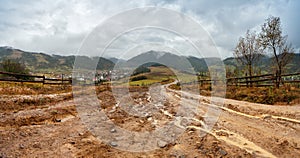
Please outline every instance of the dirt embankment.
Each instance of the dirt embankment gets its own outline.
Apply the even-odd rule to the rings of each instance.
[[[46,103],[42,105],[28,105],[22,108],[17,108],[22,104],[10,102],[14,110],[1,109],[0,116],[0,157],[7,157],[127,157],[297,157],[300,153],[300,139],[299,106],[287,106],[273,107],[239,101],[225,100],[224,107],[219,104],[210,104],[210,98],[174,91],[164,90],[165,86],[158,89],[142,89],[136,88],[126,95],[119,94],[121,101],[115,99],[111,91],[103,90],[97,94],[101,108],[101,112],[105,113],[109,120],[122,129],[143,133],[158,130],[170,122],[174,122],[171,126],[183,132],[175,136],[174,141],[168,142],[159,141],[154,144],[155,150],[144,152],[133,152],[116,149],[122,144],[116,140],[110,144],[106,143],[91,132],[79,117],[75,102],[62,99],[64,94],[53,97],[54,103]],[[210,109],[220,109],[220,115],[210,130],[209,126],[209,116],[204,114]],[[106,128],[107,132],[116,135],[121,132],[116,129]],[[191,116],[186,114],[186,112],[192,112]],[[171,134],[165,137],[172,138]],[[9,101],[8,97],[2,99]],[[44,94],[45,98],[50,97]]]

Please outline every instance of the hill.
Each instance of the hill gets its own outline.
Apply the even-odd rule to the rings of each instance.
[[[276,60],[272,57],[270,57],[266,55],[261,55],[260,60],[256,61],[254,64],[255,69],[262,74],[265,74],[274,73],[274,66],[273,62]],[[293,54],[291,60],[284,71],[284,73],[291,73],[300,72],[299,62],[300,60],[300,54],[296,53],[297,54]],[[223,60],[223,61],[226,66],[232,69],[243,69],[243,66],[239,63],[237,61],[235,57],[230,57]]]
[[[208,65],[215,66],[219,66],[223,62],[227,69],[228,70],[233,71],[236,69],[240,70],[244,68],[238,63],[234,57],[230,57],[223,60],[219,58],[199,58],[192,56],[181,56],[173,54],[168,52],[160,51],[154,51],[152,50],[138,55],[126,61],[126,60],[115,58],[92,57],[82,56],[76,56],[72,55],[70,56],[50,55],[43,53],[31,52],[27,52],[19,49],[15,49],[10,47],[0,47],[0,62],[6,59],[14,60],[26,65],[32,72],[46,73],[53,72],[70,72],[72,71],[75,59],[81,62],[77,64],[77,68],[88,69],[94,66],[99,59],[97,66],[97,70],[110,70],[114,68],[118,69],[127,68],[135,68],[141,65],[148,67],[154,64],[159,64],[167,66],[180,71],[189,72],[208,72]],[[268,73],[272,73],[272,58],[262,54],[261,60],[256,63],[256,69],[262,74]],[[287,65],[287,69],[284,73],[289,73],[300,72],[299,62],[300,60],[300,54],[294,54],[294,56],[290,63]]]
[[[187,57],[188,56],[180,56],[166,52],[160,52],[151,50],[151,51],[146,52],[136,56],[128,60],[126,66],[132,67],[147,63],[157,63],[182,71],[191,72],[196,71],[194,72],[203,71],[208,71],[208,68],[206,63],[213,65],[217,65],[221,62],[221,58],[199,58],[191,56]]]
[[[97,62],[99,60],[97,67],[98,70],[105,70],[113,68],[114,64],[113,62],[101,57],[92,57],[92,58],[84,56],[76,56],[72,55],[70,56],[50,55],[43,53],[31,52],[27,52],[19,49],[15,49],[10,47],[0,47],[0,62],[7,59],[13,60],[22,63],[32,71],[35,72],[50,72],[54,71],[59,72],[66,72],[64,71],[70,72],[73,68],[74,63],[75,59],[76,58],[81,61],[80,65],[77,65],[81,68],[87,68],[91,67],[93,63]]]

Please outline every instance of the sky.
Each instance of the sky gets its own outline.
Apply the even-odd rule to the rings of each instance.
[[[74,0],[65,1],[59,0],[29,0],[25,1],[21,0],[0,0],[0,46],[9,46],[27,51],[48,53],[49,54],[68,55],[84,53],[82,55],[113,57],[128,59],[136,53],[140,53],[147,50],[170,51],[178,52],[182,55],[202,56],[193,51],[193,38],[190,34],[199,31],[205,31],[204,38],[196,37],[203,42],[199,47],[205,47],[213,42],[216,49],[202,49],[208,52],[217,49],[222,58],[231,57],[239,38],[245,34],[248,29],[258,31],[267,18],[271,16],[277,16],[281,18],[283,34],[288,36],[288,41],[292,44],[297,54],[300,49],[300,20],[299,15],[300,5],[300,1],[296,0],[251,0],[247,1],[233,0],[222,1],[212,0],[208,1],[196,0],[138,0],[134,1],[114,0],[101,1],[93,0],[84,0],[86,1]],[[130,12],[130,10],[142,7],[151,7],[164,8],[181,14],[183,15],[178,17],[188,17],[194,21],[199,25],[189,24],[184,24],[185,20],[180,19],[178,24],[176,19],[172,21],[170,15],[160,12],[158,16],[154,16],[157,20],[150,17],[148,12],[136,17],[136,12]],[[134,23],[141,23],[153,20],[153,25],[157,24],[166,27],[166,29],[152,28],[133,29],[129,27],[119,27],[125,24],[116,22],[117,18],[121,21],[125,21],[133,26],[138,26]],[[87,41],[91,43],[90,35],[98,32],[105,32],[100,36],[107,36],[106,38],[98,37],[92,41],[93,44],[86,45]],[[111,42],[112,38],[116,38],[115,39],[104,54],[100,53],[104,47],[100,43]],[[83,49],[84,45],[95,47],[95,51],[90,51]],[[124,30],[129,29],[117,37],[112,32],[116,33],[120,30]],[[109,23],[109,19],[116,19],[113,22]],[[129,13],[124,16],[123,11]],[[186,30],[194,30],[189,32]],[[188,35],[187,39],[184,35]]]

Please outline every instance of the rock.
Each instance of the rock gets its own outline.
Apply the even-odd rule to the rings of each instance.
[[[184,155],[180,155],[179,158],[186,158],[186,156]]]
[[[110,141],[110,145],[113,147],[117,147],[118,146],[117,142],[112,141],[111,143]]]
[[[116,129],[114,128],[110,130],[111,133],[115,133],[116,131]]]
[[[25,147],[23,144],[19,144],[19,148],[22,149],[26,148]]]
[[[285,140],[281,143],[279,144],[283,146],[288,146],[289,144],[290,143],[286,140]]]
[[[75,143],[75,141],[72,141],[69,143],[74,145]]]
[[[55,118],[55,122],[61,122],[61,119]]]
[[[180,123],[180,125],[186,127],[188,124],[188,120],[184,118],[183,118]]]
[[[224,150],[220,148],[219,151],[219,153],[223,156],[227,155],[227,152]]]
[[[82,132],[81,132],[77,135],[82,136],[85,134]]]
[[[215,133],[217,134],[215,135],[222,136],[228,137],[229,135],[229,134],[223,131],[219,131]]]
[[[39,142],[35,142],[33,145],[33,148],[41,148],[41,144]]]
[[[0,153],[0,158],[7,158],[6,154],[4,153]]]
[[[117,110],[113,109],[109,111],[109,113],[113,113]]]
[[[144,113],[145,118],[146,117],[150,117],[151,115],[148,113]]]
[[[164,141],[160,140],[157,142],[157,145],[161,148],[162,148],[166,147],[168,143]]]
[[[24,132],[20,132],[20,134],[22,137],[26,137],[28,135]]]
[[[253,157],[257,157],[257,151],[253,151],[252,154]]]
[[[191,134],[195,131],[188,131],[188,134]]]
[[[263,115],[262,116],[263,119],[268,119],[272,117],[271,115],[265,114]]]
[[[105,117],[101,117],[101,118],[102,121],[106,121],[108,119]]]

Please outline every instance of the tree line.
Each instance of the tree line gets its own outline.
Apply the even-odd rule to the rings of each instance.
[[[6,59],[0,63],[0,71],[8,72],[12,73],[21,74],[29,74],[29,69],[27,69],[25,65],[20,63],[20,62],[15,61],[8,59]],[[2,75],[5,77],[13,77],[17,79],[29,80],[29,78],[27,77],[22,76],[6,75]]]
[[[265,20],[265,23],[261,27],[260,33],[258,32],[247,30],[245,36],[240,38],[234,50],[234,55],[239,63],[240,63],[245,67],[246,73],[245,75],[252,77],[254,73],[253,71],[255,64],[259,61],[262,56],[262,54],[266,54],[272,56],[273,61],[272,62],[272,66],[271,68],[275,75],[275,87],[279,87],[281,83],[283,84],[282,78],[282,74],[284,71],[288,63],[291,61],[294,54],[294,50],[291,44],[287,42],[287,35],[283,35],[282,30],[280,18],[272,16]]]

